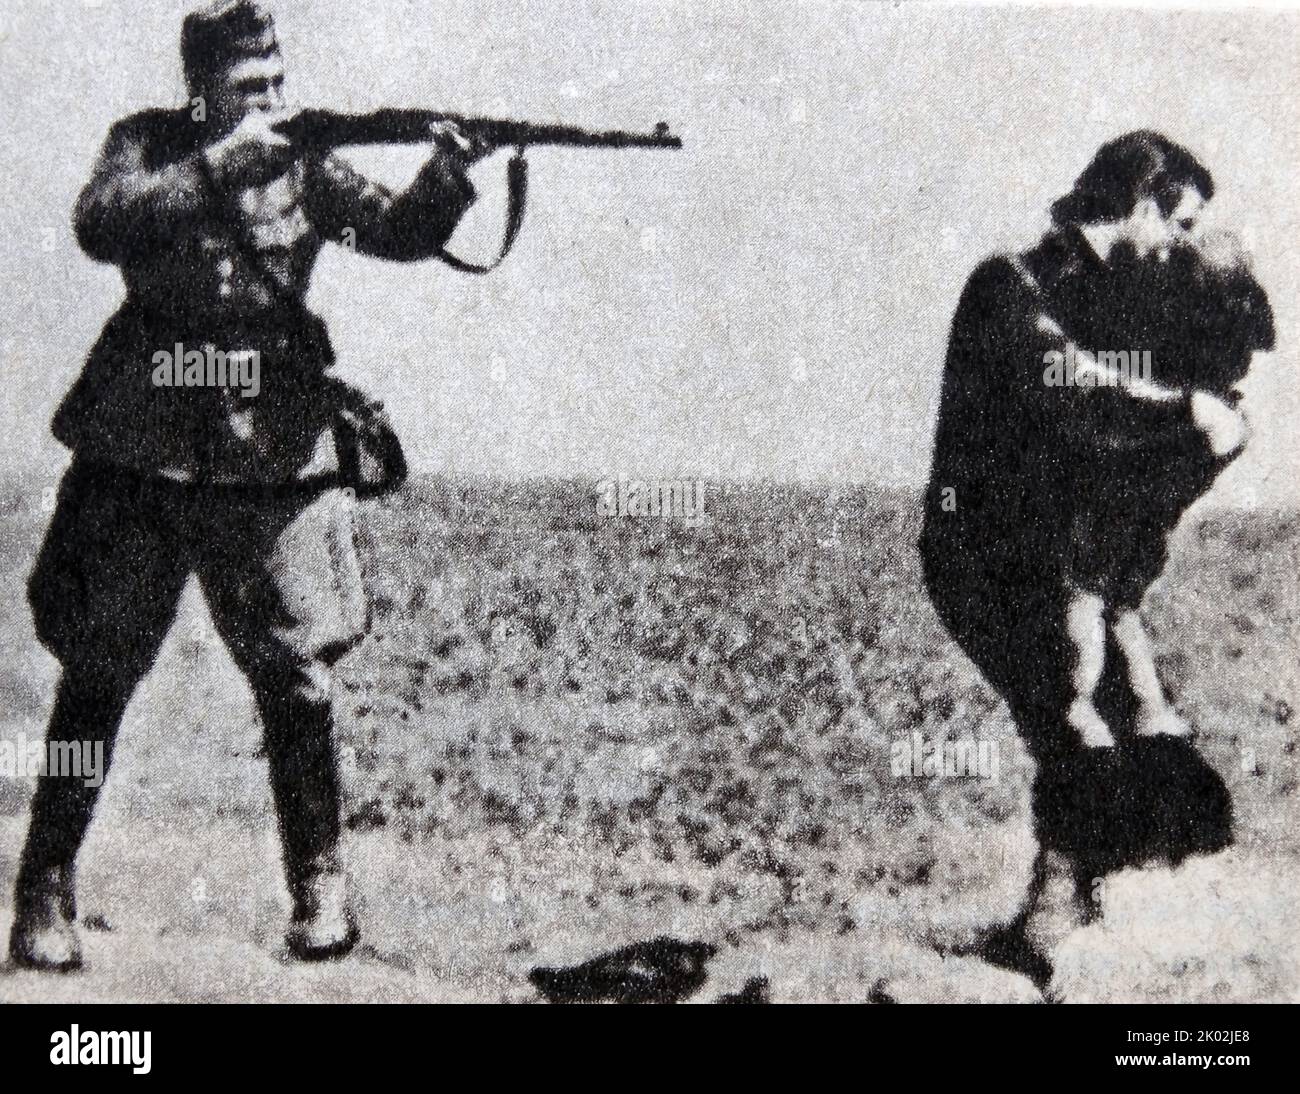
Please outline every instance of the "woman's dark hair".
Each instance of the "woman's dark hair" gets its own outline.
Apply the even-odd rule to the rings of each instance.
[[[1126,218],[1141,200],[1152,196],[1166,218],[1174,211],[1186,186],[1194,187],[1206,201],[1214,195],[1214,184],[1210,172],[1189,150],[1153,130],[1136,130],[1104,143],[1075,182],[1072,191],[1054,202],[1051,209],[1052,222],[1058,226],[1111,221]]]

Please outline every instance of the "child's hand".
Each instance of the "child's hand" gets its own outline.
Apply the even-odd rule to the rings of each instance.
[[[1245,445],[1249,435],[1248,425],[1244,414],[1220,398],[1203,391],[1195,391],[1191,399],[1191,409],[1193,421],[1206,435],[1214,454],[1221,457],[1233,454]]]

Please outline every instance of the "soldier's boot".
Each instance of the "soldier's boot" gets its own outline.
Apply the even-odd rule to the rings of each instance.
[[[359,939],[359,930],[340,853],[340,780],[329,701],[297,696],[292,691],[262,700],[272,791],[279,819],[287,883],[293,906],[286,942],[289,952],[302,960],[322,960],[341,957],[350,951]]]
[[[326,960],[341,957],[350,952],[359,939],[359,929],[350,898],[348,877],[331,855],[324,860],[309,864],[291,884],[293,907],[291,923],[286,939],[288,950],[293,956],[306,961]]]
[[[83,957],[76,924],[75,886],[73,867],[66,866],[41,869],[26,868],[20,871],[15,894],[15,917],[9,941],[9,954],[16,966],[29,969],[65,973],[83,968]]]
[[[20,967],[65,972],[81,968],[84,961],[78,936],[75,889],[75,861],[90,824],[101,787],[87,785],[83,778],[47,775],[40,778],[32,801],[27,837],[20,860],[14,899],[15,916],[9,943],[10,957]],[[88,673],[65,672],[58,689],[47,737],[48,742],[103,740],[104,769],[100,773],[106,778],[111,761],[116,732],[132,688],[131,678],[104,680]]]

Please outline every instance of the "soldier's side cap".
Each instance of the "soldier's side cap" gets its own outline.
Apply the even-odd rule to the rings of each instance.
[[[204,83],[204,78],[246,58],[268,56],[278,51],[273,16],[256,0],[216,0],[210,4],[187,15],[182,25],[181,52],[186,78],[192,85]]]

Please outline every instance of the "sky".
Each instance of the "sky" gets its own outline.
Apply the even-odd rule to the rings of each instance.
[[[638,130],[666,120],[687,142],[683,152],[532,151],[530,203],[522,237],[502,268],[480,279],[431,263],[397,266],[329,248],[318,265],[310,304],[330,322],[342,373],[387,402],[416,470],[501,476],[712,477],[917,484],[925,480],[947,329],[965,278],[988,253],[1031,245],[1047,225],[1046,211],[1103,141],[1132,128],[1153,126],[1197,151],[1217,177],[1216,220],[1244,233],[1277,313],[1279,351],[1258,360],[1246,392],[1255,439],[1220,488],[1246,505],[1298,501],[1296,440],[1300,130],[1300,17],[1294,12],[1197,12],[768,0],[698,3],[525,0],[286,0],[274,5],[292,96],[299,104],[354,110],[392,104]],[[17,471],[51,473],[67,457],[47,433],[50,416],[122,293],[120,275],[77,251],[69,214],[109,125],[132,110],[184,101],[177,44],[185,4],[161,0],[32,0],[0,7],[0,278],[0,360],[4,381],[1,451]],[[504,164],[495,158],[474,169],[483,197],[452,243],[467,258],[490,254],[504,213]],[[419,148],[349,152],[370,175],[400,186],[419,168]]]

